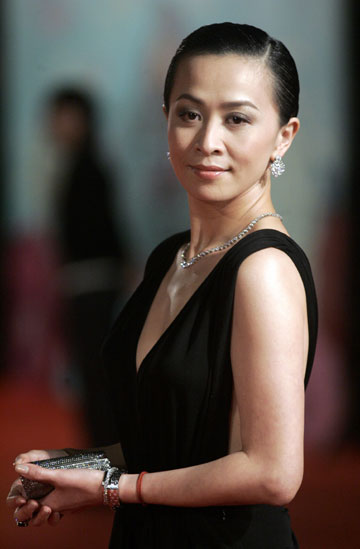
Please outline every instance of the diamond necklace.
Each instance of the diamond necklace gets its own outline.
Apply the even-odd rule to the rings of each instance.
[[[181,254],[181,261],[180,265],[183,269],[190,267],[195,263],[204,257],[213,253],[221,251],[230,247],[240,240],[250,231],[251,231],[255,224],[262,219],[269,216],[276,217],[282,221],[282,216],[277,213],[263,213],[251,221],[248,226],[239,233],[223,244],[200,252],[188,260],[186,258],[186,254],[190,246],[190,242],[186,244]]]

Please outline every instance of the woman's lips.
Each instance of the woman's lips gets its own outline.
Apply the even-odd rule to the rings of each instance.
[[[220,176],[222,175],[229,170],[221,167],[219,166],[213,166],[195,165],[191,165],[190,167],[197,176],[202,179],[211,180],[215,179]]]

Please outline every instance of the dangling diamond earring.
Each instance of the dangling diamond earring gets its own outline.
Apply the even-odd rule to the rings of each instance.
[[[169,161],[171,157],[170,156],[170,152],[165,153],[167,154],[167,158]]]
[[[282,159],[280,155],[277,155],[274,161],[270,163],[272,164],[270,166],[271,174],[275,177],[277,177],[281,175],[285,172],[285,164]]]

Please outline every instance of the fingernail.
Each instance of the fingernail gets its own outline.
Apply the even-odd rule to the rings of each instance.
[[[15,466],[15,471],[21,473],[27,473],[29,471],[29,467],[25,465],[21,465],[19,464]]]
[[[14,460],[13,465],[17,465],[15,464],[20,463],[22,462],[21,458],[15,458],[15,462]]]
[[[54,514],[54,522],[55,524],[59,523],[62,517],[62,515],[60,513],[56,512]]]

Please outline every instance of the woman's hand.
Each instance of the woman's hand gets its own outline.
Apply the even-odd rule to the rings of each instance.
[[[52,513],[51,508],[47,507],[43,508],[39,502],[35,500],[31,500],[27,501],[23,487],[19,478],[11,486],[7,499],[7,504],[14,512],[24,505],[27,505],[26,512],[28,512],[31,516],[37,513],[37,520],[41,521],[46,518],[50,525],[55,525],[61,520],[60,512]],[[66,456],[68,454],[63,450],[56,449],[54,450],[31,450],[25,453],[21,453],[15,458],[14,465],[28,463],[28,462]]]
[[[21,506],[17,505],[14,513],[14,517],[17,521],[24,522],[29,521],[29,525],[38,526],[49,520],[50,524],[57,519],[56,513],[61,514],[65,511],[77,510],[88,506],[102,504],[103,500],[102,481],[104,473],[102,471],[85,469],[53,470],[27,463],[15,465],[16,472],[29,479],[34,480],[54,486],[54,490],[49,494],[38,501],[34,500],[25,500],[20,481],[20,479],[14,482],[8,498],[9,501],[10,493],[15,500],[20,501]],[[54,519],[51,515],[55,515]]]
[[[17,518],[16,512],[25,506],[24,512],[29,516],[35,517],[34,518],[31,525],[35,525],[41,524],[47,521],[49,525],[54,526],[58,524],[62,515],[58,512],[52,512],[51,508],[42,505],[36,500],[26,500],[25,494],[21,480],[18,478],[11,486],[6,502],[8,506],[14,513],[14,518]]]

